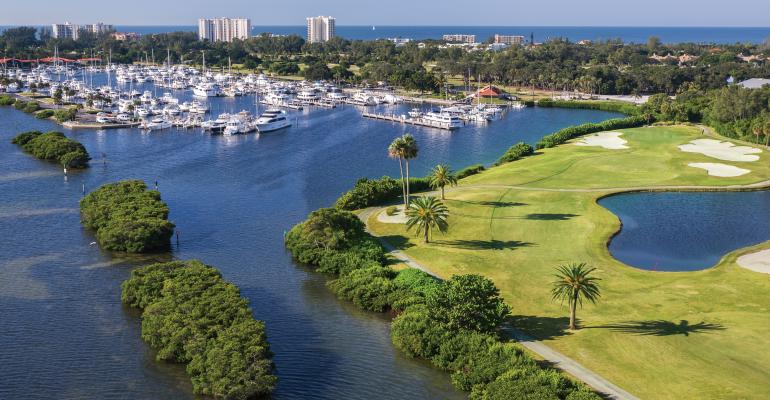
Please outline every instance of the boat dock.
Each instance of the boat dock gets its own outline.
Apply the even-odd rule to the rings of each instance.
[[[399,123],[403,124],[427,127],[436,128],[446,130],[453,130],[457,128],[451,128],[446,125],[436,122],[419,119],[412,118],[405,116],[399,116],[383,114],[371,113],[366,113],[366,112],[361,115],[365,118],[368,118],[377,120],[381,120]]]
[[[67,121],[61,124],[66,128],[71,129],[114,129],[131,128],[139,126],[141,124],[138,122],[126,123],[101,123],[95,122],[73,121]]]

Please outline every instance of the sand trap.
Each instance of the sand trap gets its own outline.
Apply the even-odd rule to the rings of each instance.
[[[707,170],[708,175],[712,176],[723,177],[735,177],[739,176],[744,175],[751,172],[750,170],[744,169],[729,165],[725,164],[717,163],[689,163],[688,166]]]
[[[403,206],[398,206],[396,213],[392,215],[388,215],[385,208],[380,212],[377,218],[379,222],[391,224],[405,224],[408,219],[403,212]]]
[[[761,273],[770,274],[770,250],[763,250],[755,253],[748,254],[738,257],[737,264],[742,267],[753,271]]]
[[[627,141],[620,138],[621,132],[602,132],[600,133],[586,136],[578,140],[574,145],[583,146],[600,147],[613,150],[628,149],[629,147],[625,145]]]
[[[707,156],[727,161],[734,161],[747,162],[759,160],[759,156],[753,154],[762,153],[761,149],[747,146],[736,146],[732,143],[728,142],[723,142],[712,139],[698,139],[690,142],[690,143],[678,146],[681,151],[693,153],[700,153]]]

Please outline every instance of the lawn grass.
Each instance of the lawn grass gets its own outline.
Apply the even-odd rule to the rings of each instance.
[[[770,180],[769,154],[762,152],[760,161],[746,163],[728,162],[678,150],[676,146],[702,137],[699,127],[653,127],[623,130],[630,149],[619,150],[563,145],[526,159],[498,167],[461,181],[460,186],[447,192],[450,229],[447,234],[436,234],[432,243],[426,245],[400,225],[378,223],[375,212],[369,221],[372,230],[442,277],[463,273],[480,273],[494,280],[513,310],[515,326],[569,356],[623,388],[644,399],[770,398],[770,352],[764,351],[770,343],[766,328],[770,327],[770,276],[745,270],[734,264],[737,256],[753,250],[770,247],[770,242],[727,254],[716,267],[697,272],[667,273],[644,271],[623,264],[612,257],[605,244],[620,227],[620,220],[595,202],[600,197],[621,188],[672,185],[724,186]],[[555,266],[569,262],[587,262],[599,269],[603,293],[600,304],[588,305],[577,314],[583,329],[575,332],[566,331],[566,308],[551,300],[549,291]],[[734,178],[715,178],[686,164],[691,162],[721,162],[753,170],[751,174]],[[564,188],[598,190],[563,192],[547,190]],[[531,189],[512,188],[508,185],[521,185]]]

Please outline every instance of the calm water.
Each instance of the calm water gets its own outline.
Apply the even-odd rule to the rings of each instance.
[[[554,38],[566,38],[572,41],[587,39],[597,41],[612,39],[620,39],[625,42],[638,43],[645,43],[650,36],[657,36],[665,43],[679,43],[683,42],[702,43],[760,43],[770,36],[770,27],[587,27],[528,26],[376,26],[374,31],[371,26],[353,26],[337,25],[337,34],[347,39],[368,40],[397,37],[418,39],[441,39],[444,34],[460,33],[477,35],[477,40],[482,41],[497,34],[530,36],[534,35],[535,41],[540,42]],[[117,30],[148,34],[181,31],[197,32],[197,25],[184,25],[182,26],[116,26]],[[305,37],[307,33],[305,25],[295,26],[254,26],[251,33],[255,35],[266,32],[285,35],[296,34]],[[0,27],[1,31],[8,27]]]
[[[613,196],[600,200],[599,204],[616,214],[623,223],[622,231],[611,241],[609,248],[614,257],[629,265],[648,270],[667,271],[689,271],[705,269],[715,265],[723,256],[732,251],[770,239],[770,224],[764,216],[770,209],[770,191],[754,192],[704,192],[636,193]]]
[[[58,127],[6,107],[0,109],[0,279],[0,398],[123,398],[127,399],[192,398],[191,389],[182,367],[157,362],[140,338],[140,321],[136,313],[120,305],[120,284],[134,267],[150,261],[108,254],[91,244],[93,236],[80,227],[77,209],[83,184],[89,191],[104,183],[129,178],[157,181],[181,234],[181,246],[175,246],[171,257],[182,259],[196,258],[220,268],[250,301],[256,317],[265,320],[280,379],[275,399],[315,398],[320,399],[360,398],[385,399],[464,398],[451,387],[448,376],[423,363],[403,357],[390,344],[388,316],[362,312],[350,304],[338,301],[324,286],[327,278],[294,264],[282,245],[283,233],[313,210],[330,204],[359,177],[399,174],[397,163],[387,158],[385,149],[392,139],[407,130],[414,133],[422,151],[413,166],[418,176],[439,162],[449,162],[457,168],[476,162],[491,162],[510,145],[521,140],[533,141],[549,132],[573,124],[610,118],[616,114],[581,110],[531,109],[511,113],[486,127],[467,127],[455,133],[425,129],[415,129],[362,119],[357,108],[309,111],[293,114],[298,125],[280,133],[231,137],[211,136],[199,132],[172,130],[145,135],[136,130],[67,132],[83,143],[94,158],[91,169],[64,177],[57,166],[30,158],[9,142],[14,134],[28,129],[50,130]],[[253,98],[212,100],[216,112],[252,108]],[[404,112],[407,105],[391,111]]]

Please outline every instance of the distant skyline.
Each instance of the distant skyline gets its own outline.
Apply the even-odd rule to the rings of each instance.
[[[88,23],[99,22],[116,25],[195,25],[198,19],[224,16],[251,18],[253,26],[286,25],[303,25],[307,16],[328,15],[336,17],[339,26],[361,25],[510,26],[614,26],[753,27],[770,27],[767,17],[770,12],[770,4],[765,0],[733,0],[729,2],[710,0],[647,0],[643,2],[608,0],[553,0],[545,2],[506,0],[482,0],[473,2],[456,0],[390,0],[386,2],[376,2],[364,0],[283,0],[279,2],[264,2],[249,0],[134,0],[119,8],[113,7],[114,3],[91,0],[40,0],[33,2],[5,1],[0,14],[0,25],[46,25],[56,22]]]

